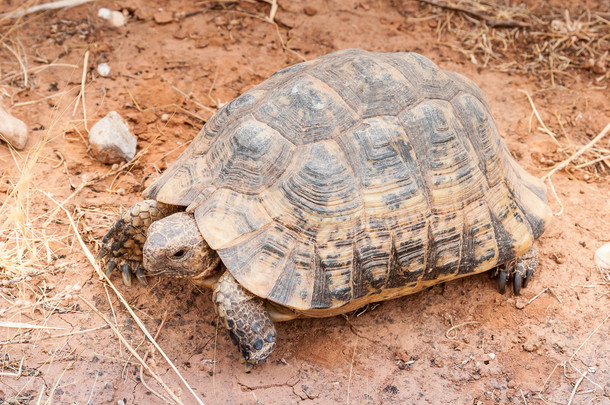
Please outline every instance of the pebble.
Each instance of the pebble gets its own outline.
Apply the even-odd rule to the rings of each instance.
[[[317,9],[313,7],[304,7],[303,12],[308,16],[315,16],[317,13]]]
[[[218,16],[214,18],[214,24],[218,26],[223,26],[227,25],[229,21],[228,20],[226,17],[222,16]]]
[[[515,303],[516,308],[518,309],[522,309],[526,307],[527,303],[525,300],[517,300]]]
[[[106,63],[105,62],[103,63],[98,64],[97,69],[98,74],[103,77],[107,77],[110,73],[110,66]]]
[[[607,243],[602,246],[596,250],[595,254],[594,259],[595,264],[600,268],[607,271],[610,270],[610,243]]]
[[[106,8],[100,8],[98,12],[98,17],[108,21],[113,25],[117,27],[125,25],[126,21],[125,16],[120,12],[115,10],[111,10]]]
[[[123,119],[117,112],[112,111],[94,125],[89,132],[89,142],[92,149],[93,153],[99,161],[108,164],[112,164],[130,160],[135,156],[136,150],[137,139],[130,131]]]
[[[174,21],[172,12],[163,10],[158,10],[153,14],[153,18],[156,23],[159,24],[166,24]]]
[[[169,121],[170,117],[170,115],[166,113],[164,113],[163,115],[162,113],[161,120],[162,122],[166,122]]]
[[[522,346],[525,351],[529,352],[533,352],[537,350],[538,349],[538,345],[532,340],[527,340]]]
[[[18,150],[22,150],[26,145],[28,137],[28,132],[26,124],[22,121],[12,116],[4,107],[0,101],[0,139],[6,142]]]

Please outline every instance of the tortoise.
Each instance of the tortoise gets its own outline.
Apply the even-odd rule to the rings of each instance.
[[[212,288],[216,311],[242,354],[248,368],[266,359],[275,348],[277,335],[273,322],[302,317],[325,317],[350,312],[371,303],[407,295],[446,281],[491,270],[499,276],[501,293],[511,278],[515,294],[526,286],[539,261],[534,241],[543,233],[551,217],[543,183],[518,166],[501,137],[482,91],[467,77],[441,69],[425,57],[415,53],[376,53],[359,50],[344,50],[284,68],[218,110],[176,162],[143,192],[146,199],[127,210],[105,235],[99,258],[107,257],[107,274],[118,268],[129,286],[132,272],[145,285],[147,275],[186,277]]]

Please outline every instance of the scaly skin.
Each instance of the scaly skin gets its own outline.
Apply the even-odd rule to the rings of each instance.
[[[131,285],[131,273],[135,273],[141,283],[146,284],[142,269],[143,247],[147,237],[147,230],[153,222],[183,209],[183,207],[165,204],[152,200],[143,200],[134,205],[122,214],[120,218],[116,221],[104,237],[102,241],[103,245],[98,255],[97,261],[107,257],[106,264],[106,273],[108,277],[116,267],[120,270],[126,285]]]
[[[217,312],[230,334],[232,340],[239,348],[246,363],[246,371],[249,372],[252,366],[268,358],[271,353],[275,348],[277,335],[274,325],[262,299],[252,294],[243,288],[228,271],[225,271],[215,285],[213,297]]]

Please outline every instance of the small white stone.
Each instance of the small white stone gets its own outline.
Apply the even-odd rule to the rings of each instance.
[[[162,122],[166,122],[169,121],[170,117],[170,115],[166,113],[164,113],[163,115],[162,113],[161,120]]]
[[[130,131],[127,125],[119,114],[114,111],[111,111],[91,128],[89,132],[89,142],[92,150],[97,159],[106,164],[112,164],[130,160],[135,156],[136,150],[137,139]]]
[[[120,11],[110,10],[106,8],[100,8],[98,11],[98,17],[99,17],[108,21],[113,25],[118,27],[120,26],[124,26],[126,21],[125,22],[125,17]]]
[[[494,360],[496,357],[495,353],[488,353],[488,357],[489,356],[491,360]]]
[[[4,107],[0,101],[0,139],[8,143],[16,149],[20,150],[24,148],[27,142],[28,134],[26,123],[12,116]]]
[[[112,13],[112,11],[106,8],[100,8],[98,11],[98,17],[99,17],[106,20],[110,20]]]
[[[100,76],[107,77],[110,73],[111,70],[109,65],[105,62],[103,63],[98,64],[97,69],[97,71]]]
[[[597,266],[604,270],[610,270],[610,243],[606,243],[596,250],[594,258],[594,261]]]

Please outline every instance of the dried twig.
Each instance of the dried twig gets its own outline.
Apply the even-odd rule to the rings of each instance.
[[[564,209],[564,207],[554,187],[551,177],[548,177],[547,179],[549,186],[550,189],[552,193],[560,207],[560,208],[559,212],[553,214],[560,217],[563,213]]]
[[[22,59],[17,52],[10,47],[4,43],[1,44],[8,50],[8,51],[14,55],[18,62],[22,70],[23,78],[24,82],[22,86],[27,87],[28,83],[28,76],[27,69]]]
[[[37,66],[27,69],[26,72],[28,74],[33,73],[31,74],[39,73],[49,68],[54,67],[70,68],[75,69],[79,68],[79,66],[71,64],[55,63],[52,63],[41,66]],[[10,81],[17,77],[23,73],[16,73],[12,74],[6,75],[0,81],[0,83],[5,83]]]
[[[75,335],[88,333],[108,328],[108,325],[103,325],[99,327],[83,330],[60,334],[44,336],[36,338],[30,339],[25,339],[25,338],[17,340],[10,340],[0,341],[0,346],[12,344],[29,344],[35,342],[54,339],[63,337],[67,337]]]
[[[17,378],[18,378],[21,376],[23,363],[24,361],[24,359],[23,356],[20,362],[18,371],[16,373],[0,372],[0,376],[11,376]]]
[[[93,1],[94,0],[59,0],[54,2],[42,4],[30,7],[24,10],[19,10],[3,14],[0,17],[4,17],[15,18],[28,14],[40,11],[52,10],[62,8],[68,8],[73,7]]]
[[[557,145],[561,147],[561,144],[557,141],[556,136],[545,124],[539,114],[531,97],[527,91],[520,89],[518,89],[518,91],[526,95],[527,98],[538,121],[542,127],[541,130],[549,135]]]
[[[271,5],[269,14],[265,19],[268,23],[276,24],[275,20],[275,16],[277,12],[278,7],[277,0],[261,0]]]
[[[468,15],[484,22],[491,27],[505,28],[524,27],[531,27],[531,24],[517,21],[503,21],[489,18],[483,15],[472,10],[467,9],[456,5],[441,3],[429,0],[419,0],[420,2],[432,5],[438,7],[464,13]]]
[[[542,177],[543,180],[550,178],[552,175],[568,166],[570,162],[582,155],[586,151],[598,142],[605,136],[610,132],[610,121],[601,132],[592,140],[588,144],[584,146],[568,158],[560,163],[556,166],[549,172]]]
[[[351,361],[350,365],[350,369],[349,373],[347,391],[347,405],[351,404],[350,403],[350,390],[354,363],[359,337],[359,336],[356,332],[356,339],[354,347]]]
[[[605,155],[591,161],[580,164],[575,166],[576,169],[579,169],[590,166],[596,163],[607,160],[610,160],[610,155]]]
[[[543,294],[546,292],[549,292],[553,297],[559,301],[559,303],[563,303],[562,302],[560,299],[553,291],[550,287],[546,287],[527,302],[526,302],[524,306],[526,306],[530,304],[537,299]]]
[[[171,88],[176,92],[185,98],[185,100],[191,101],[203,109],[214,114],[215,110],[205,105],[199,101],[196,96],[187,94],[175,86],[176,85],[171,85]],[[206,120],[196,114],[192,113],[185,109],[175,104],[173,106],[177,107],[184,112],[200,120],[204,121]],[[212,99],[213,102],[216,106],[217,102]]]
[[[523,399],[525,405],[528,405],[527,401],[524,394],[522,390],[520,388],[520,392]]]
[[[52,94],[36,100],[32,100],[28,101],[20,102],[13,104],[12,107],[18,107],[35,104],[51,99],[56,97],[65,95],[65,94],[73,91],[73,90],[79,88],[77,87],[73,87],[73,88]]]
[[[62,330],[67,328],[57,327],[43,326],[35,325],[24,323],[16,322],[0,321],[0,327],[8,328],[29,329],[47,329]]]
[[[219,108],[220,107],[217,101],[212,98],[211,94],[215,86],[218,75],[219,66],[217,63],[215,70],[214,77],[211,85],[207,94],[207,96],[212,102],[216,108]]]
[[[215,402],[217,403],[219,402],[217,397],[216,386],[216,378],[215,380],[216,373],[217,351],[218,337],[218,333],[220,318],[217,314],[215,324],[214,346],[213,355],[213,363],[212,378],[213,394]]]
[[[264,17],[244,11],[237,11],[238,13],[246,15],[250,17],[255,18],[274,25],[283,50],[291,53],[303,61],[308,61],[303,55],[287,46],[280,32],[278,24],[274,21],[270,21],[268,17]]]
[[[547,377],[542,386],[538,392],[538,396],[542,397],[542,394],[548,382],[555,372],[557,368],[561,365],[560,363],[556,363],[553,369],[549,375]]]
[[[576,382],[570,397],[568,401],[567,405],[571,405],[575,396],[576,392],[577,392],[578,388],[586,376],[588,372],[589,371],[585,371],[584,373]]]
[[[81,98],[82,103],[84,122],[85,129],[88,131],[87,120],[86,108],[85,99],[85,88],[86,76],[88,68],[89,50],[87,50],[84,56],[82,76],[81,83],[81,88],[76,100],[74,107],[73,113],[72,115],[74,116],[78,107],[78,102]]]
[[[447,339],[453,340],[457,339],[455,337],[451,337],[450,338],[449,333],[458,328],[466,325],[477,324],[481,323],[477,321],[469,321],[467,322],[466,322],[453,326],[447,330],[445,335]]]
[[[139,112],[142,112],[143,110],[139,105],[137,101],[133,95],[130,89],[128,88],[123,76],[121,75],[120,77],[123,85],[125,89],[130,97],[134,105]]]

